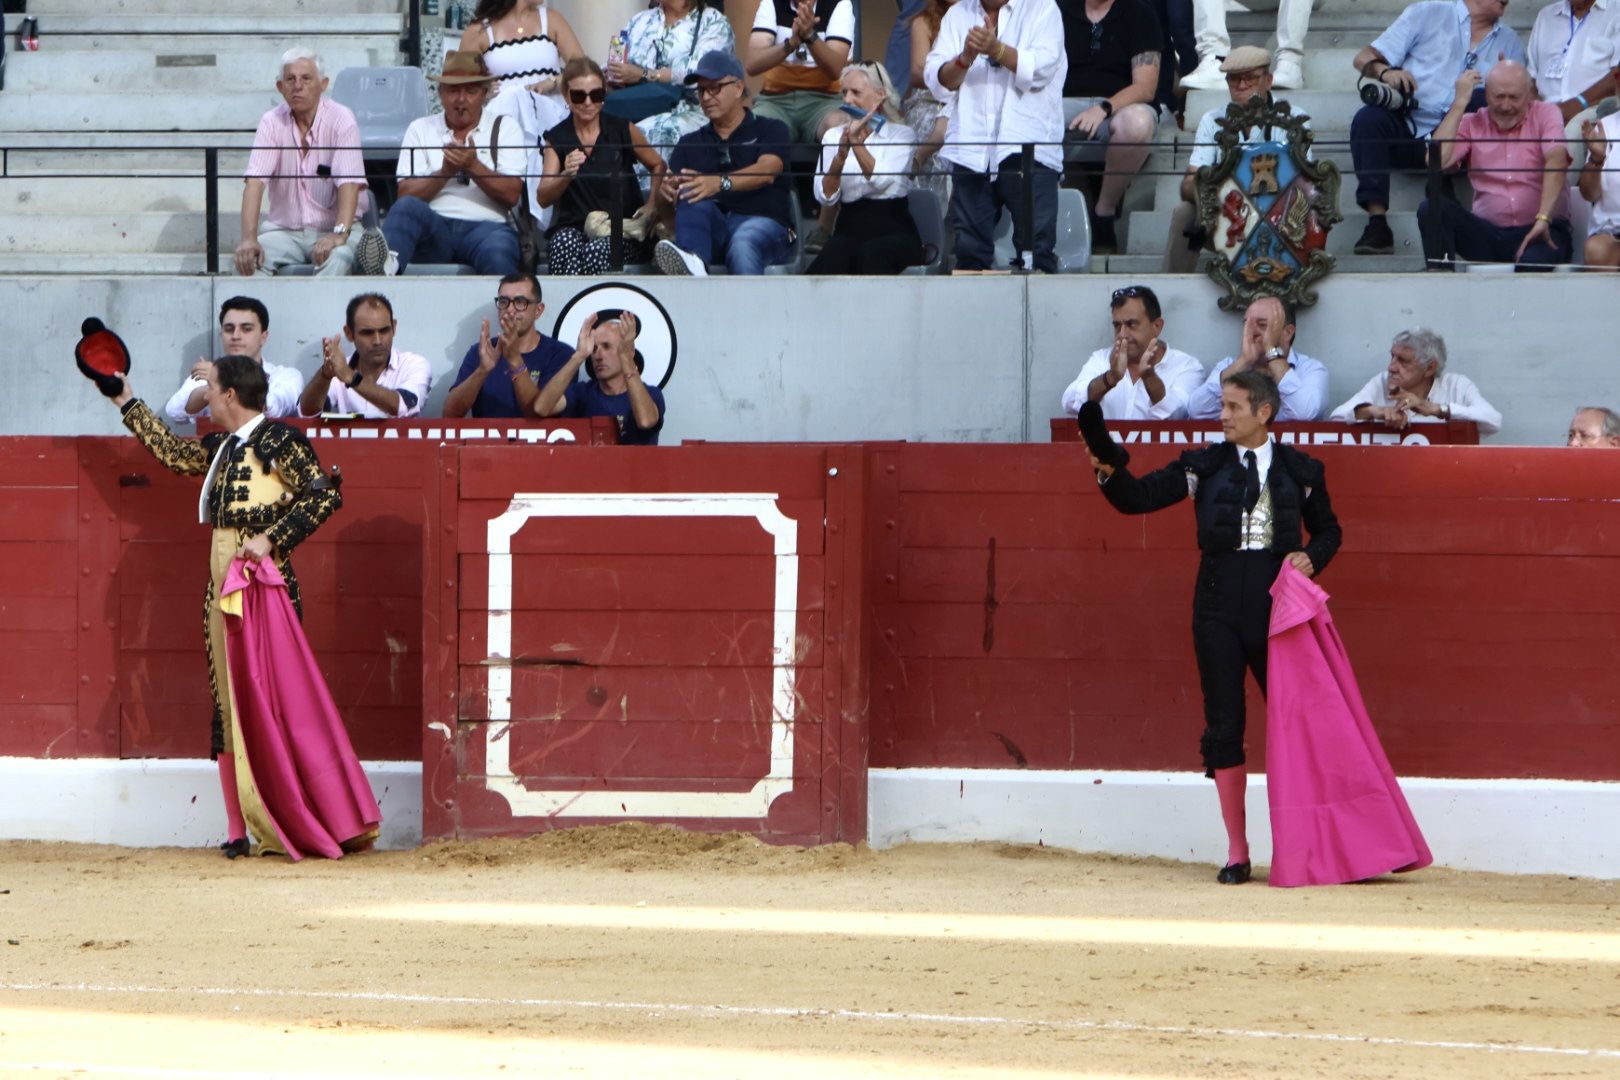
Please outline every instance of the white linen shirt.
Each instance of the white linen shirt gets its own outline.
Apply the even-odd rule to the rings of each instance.
[[[357,413],[368,419],[403,419],[418,416],[431,388],[432,377],[430,361],[419,355],[402,352],[396,348],[391,353],[387,366],[375,381],[381,387],[400,393],[399,410],[391,416],[334,377],[330,381],[325,403],[325,411],[339,413]]]
[[[983,55],[975,60],[957,91],[948,90],[940,81],[941,69],[962,53],[968,31],[984,23],[987,15],[978,0],[958,0],[946,14],[924,68],[924,81],[935,100],[954,104],[940,158],[981,173],[993,174],[1002,160],[1019,153],[1024,143],[1035,142],[1035,160],[1053,170],[1063,170],[1065,125],[1062,90],[1068,68],[1062,18],[1054,0],[1010,0],[1000,12],[998,39],[1017,52],[1016,70],[1003,69]]]
[[[1568,0],[1557,0],[1538,11],[1531,31],[1528,52],[1529,68],[1541,97],[1554,103],[1575,98],[1620,63],[1620,0],[1595,0],[1584,19],[1573,19]]]
[[[823,136],[820,160],[814,185],[815,198],[822,205],[832,205],[868,199],[886,199],[905,198],[911,187],[910,172],[917,139],[915,132],[903,123],[887,121],[881,131],[868,135],[865,145],[875,161],[871,178],[864,176],[853,146],[844,163],[840,188],[830,196],[826,193],[822,182],[837,154],[844,126],[831,127]]]
[[[1129,373],[1102,397],[1099,403],[1106,420],[1171,420],[1185,417],[1187,403],[1191,394],[1203,382],[1204,372],[1202,362],[1186,353],[1167,346],[1165,355],[1154,368],[1165,388],[1165,393],[1157,403],[1153,402],[1143,381]],[[1090,383],[1110,369],[1112,352],[1110,347],[1096,350],[1082,367],[1075,381],[1062,393],[1062,406],[1068,414],[1075,415],[1086,400]]]
[[[1278,383],[1282,404],[1275,421],[1313,421],[1319,419],[1327,398],[1329,375],[1325,365],[1311,357],[1290,350],[1288,357],[1289,370]],[[1198,420],[1219,419],[1221,407],[1221,379],[1235,359],[1229,356],[1214,366],[1205,382],[1191,394],[1188,404],[1188,418]]]
[[[442,113],[413,120],[405,134],[396,170],[397,178],[430,177],[443,165],[443,147],[452,140],[452,135]],[[510,117],[501,125],[499,158],[490,154],[495,116],[491,108],[485,108],[472,135],[478,159],[482,164],[504,176],[523,177],[529,151],[520,123]],[[429,203],[436,213],[453,220],[504,222],[508,209],[493,201],[475,182],[463,183],[452,176]]]
[[[1599,122],[1607,143],[1607,154],[1600,175],[1601,186],[1600,199],[1595,203],[1589,226],[1589,236],[1599,233],[1620,234],[1620,160],[1616,156],[1620,151],[1620,113],[1612,113]]]
[[[1484,398],[1474,383],[1465,376],[1443,371],[1434,382],[1428,396],[1429,402],[1449,407],[1454,420],[1475,422],[1483,436],[1494,434],[1501,428],[1502,414]],[[1333,421],[1356,422],[1355,409],[1362,405],[1385,407],[1395,404],[1388,392],[1389,374],[1381,372],[1372,378],[1353,396],[1334,410],[1330,417]],[[1409,417],[1413,423],[1441,422],[1441,418],[1422,416],[1414,413]]]
[[[268,382],[268,389],[264,414],[272,419],[298,415],[298,402],[304,383],[303,377],[296,368],[260,361]],[[165,404],[164,415],[174,424],[193,423],[199,417],[210,415],[206,405],[195,414],[185,411],[193,391],[207,387],[206,380],[188,377]]]

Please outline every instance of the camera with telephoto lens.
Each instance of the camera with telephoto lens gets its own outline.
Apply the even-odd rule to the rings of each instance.
[[[1411,108],[1411,102],[1402,91],[1384,82],[1380,79],[1363,79],[1358,87],[1359,95],[1364,104],[1394,112],[1402,112]],[[1399,69],[1387,68],[1386,71]]]

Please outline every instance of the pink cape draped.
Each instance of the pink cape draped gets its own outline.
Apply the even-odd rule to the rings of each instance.
[[[241,558],[232,561],[221,590],[222,597],[242,592],[242,615],[225,617],[228,664],[245,755],[254,783],[280,844],[262,836],[261,841],[297,860],[309,854],[340,858],[344,843],[364,837],[379,826],[380,810],[292,606],[282,575],[270,560],[249,565]]]
[[[1273,600],[1268,651],[1266,773],[1273,843],[1269,885],[1286,887],[1354,882],[1391,872],[1419,869],[1432,863],[1432,856],[1410,811],[1368,715],[1343,644],[1327,610],[1328,594],[1286,562],[1271,589]]]

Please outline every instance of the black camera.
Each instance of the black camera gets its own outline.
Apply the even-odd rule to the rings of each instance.
[[[1394,112],[1402,112],[1411,108],[1411,102],[1402,91],[1380,80],[1365,79],[1359,84],[1358,91],[1361,99],[1366,105],[1380,108]]]

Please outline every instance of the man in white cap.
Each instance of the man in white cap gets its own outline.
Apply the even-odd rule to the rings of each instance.
[[[1313,0],[1240,0],[1246,8],[1277,9],[1277,54],[1273,75],[1275,87],[1279,89],[1299,89],[1304,86],[1303,51],[1311,13],[1314,6]],[[1193,17],[1199,65],[1192,73],[1182,78],[1181,85],[1189,89],[1217,89],[1222,85],[1224,72],[1221,63],[1232,51],[1226,20],[1225,0],[1193,0]]]
[[[1196,176],[1199,168],[1216,164],[1220,153],[1216,144],[1217,122],[1231,106],[1243,106],[1256,98],[1269,99],[1274,81],[1271,69],[1272,56],[1266,49],[1256,46],[1242,46],[1233,50],[1220,65],[1230,96],[1230,104],[1208,110],[1199,122],[1187,168],[1180,186],[1181,202],[1172,213],[1162,271],[1174,273],[1193,273],[1202,241],[1185,236],[1196,219]],[[1267,138],[1266,132],[1250,129],[1244,145]]]

